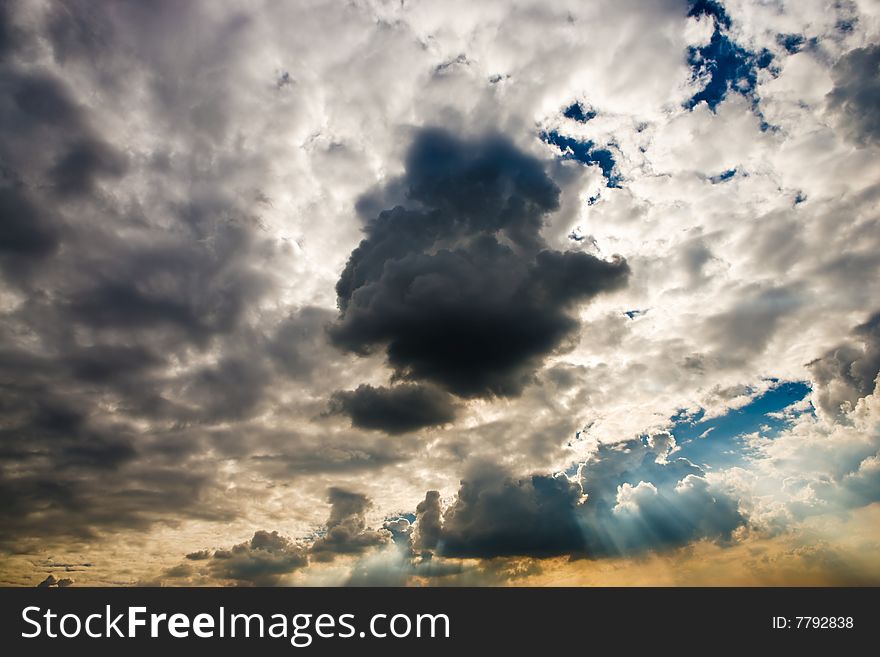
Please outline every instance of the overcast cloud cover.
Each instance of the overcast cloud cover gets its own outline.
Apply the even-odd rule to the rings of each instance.
[[[21,585],[552,584],[880,584],[880,4],[872,0],[622,0],[587,2],[339,2],[10,0],[0,10],[0,583]]]

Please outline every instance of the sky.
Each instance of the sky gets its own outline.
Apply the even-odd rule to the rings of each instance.
[[[343,2],[10,0],[0,8],[0,585],[233,585],[880,585],[880,4],[874,0],[652,0],[435,2],[364,0]]]

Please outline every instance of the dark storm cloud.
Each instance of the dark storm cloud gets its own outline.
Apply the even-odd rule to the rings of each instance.
[[[427,427],[445,424],[454,421],[456,408],[448,394],[432,386],[425,386],[414,384],[402,384],[390,388],[361,385],[351,391],[337,391],[331,399],[331,411],[349,416],[353,425],[360,428],[381,430],[393,435],[405,433]]]
[[[841,345],[808,364],[813,380],[814,388],[813,397],[820,409],[831,417],[838,419],[844,417],[846,406],[854,406],[858,400],[873,393],[880,368],[880,313],[875,313],[864,323],[854,328],[851,342]]]
[[[366,237],[353,252],[337,284],[340,317],[330,333],[337,346],[358,353],[383,348],[397,378],[433,382],[462,397],[519,395],[545,356],[563,346],[579,327],[571,312],[578,303],[625,284],[630,270],[622,258],[604,261],[582,252],[560,252],[547,249],[540,232],[545,216],[559,207],[559,190],[546,174],[541,163],[498,136],[468,142],[438,130],[422,130],[409,150],[404,178],[388,186],[405,192],[405,205],[385,210],[365,224]]]
[[[581,466],[574,481],[561,475],[536,475],[526,478],[515,478],[493,466],[481,465],[464,479],[455,502],[445,511],[436,549],[443,556],[472,557],[524,556],[541,557],[560,555],[599,557],[634,554],[649,550],[674,548],[702,538],[725,542],[744,521],[733,499],[711,487],[700,468],[683,458],[672,458],[675,442],[671,436],[662,434],[648,438],[599,447],[593,456]]]
[[[328,490],[328,500],[331,505],[331,511],[322,536],[313,542],[309,552],[316,561],[330,561],[339,555],[356,555],[375,547],[388,544],[391,540],[391,533],[386,529],[374,530],[367,527],[365,517],[366,512],[372,505],[371,501],[364,495],[333,487]]]
[[[537,475],[524,479],[513,479],[492,466],[484,466],[480,469],[473,471],[463,480],[455,503],[446,511],[439,543],[441,553],[446,556],[487,558],[499,556],[528,555],[542,557],[583,552],[587,545],[577,519],[582,494],[580,486],[564,477]]]
[[[841,126],[852,140],[861,145],[876,144],[880,143],[880,45],[872,45],[850,51],[839,60],[832,70],[832,78],[835,86],[827,96],[829,108],[838,114]]]

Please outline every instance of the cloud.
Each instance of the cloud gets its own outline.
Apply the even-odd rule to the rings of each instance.
[[[415,550],[432,550],[436,548],[442,534],[442,515],[439,491],[427,491],[424,500],[417,505],[416,510],[415,529],[412,536],[412,545]]]
[[[327,498],[331,506],[329,517],[321,528],[306,539],[295,541],[275,531],[257,530],[251,539],[225,549],[202,549],[186,554],[185,561],[164,570],[156,580],[160,583],[220,584],[232,582],[239,585],[272,586],[279,585],[296,573],[318,564],[327,564],[340,557],[359,558],[393,546],[393,538],[399,536],[408,544],[410,531],[409,522],[403,517],[378,529],[368,528],[365,514],[373,504],[367,496],[332,486],[327,492]]]
[[[581,465],[574,480],[562,475],[533,475],[527,478],[515,478],[494,467],[483,465],[475,468],[463,481],[456,498],[444,514],[436,544],[441,555],[458,557],[537,556],[571,555],[598,558],[674,548],[699,540],[730,541],[734,531],[745,523],[734,499],[708,481],[703,470],[684,458],[674,458],[675,440],[666,433],[649,437],[610,445],[599,445],[591,458]],[[420,531],[417,520],[415,537]]]
[[[793,420],[788,428],[772,437],[758,435],[751,438],[753,451],[746,468],[735,468],[720,474],[725,484],[740,500],[754,528],[769,535],[794,532],[811,518],[836,516],[880,501],[880,469],[877,464],[880,460],[880,413],[878,409],[878,389],[876,385],[872,393],[860,399],[841,415],[825,416],[803,413]]]
[[[851,333],[853,341],[830,351],[809,365],[814,377],[815,387],[811,398],[819,413],[795,409],[788,413],[788,425],[774,435],[751,435],[747,466],[718,473],[729,490],[739,498],[754,527],[771,534],[789,531],[810,517],[837,514],[870,505],[880,500],[880,381],[880,360],[877,355],[878,317],[875,313],[868,321],[856,326]]]
[[[582,490],[578,484],[560,476],[535,475],[526,479],[513,479],[489,465],[471,472],[463,481],[455,502],[445,511],[439,550],[443,555],[459,557],[490,557],[519,555],[548,556],[583,552],[586,544],[576,516],[581,507]]]
[[[579,467],[578,478],[587,497],[585,523],[588,539],[588,550],[591,554],[608,555],[636,553],[649,549],[663,550],[706,539],[721,542],[729,541],[737,528],[745,524],[746,518],[739,512],[737,500],[722,489],[710,482],[705,471],[685,458],[674,456],[677,449],[675,440],[670,434],[660,433],[647,437],[606,446],[599,445],[593,456]]]
[[[392,541],[294,569],[277,583],[345,583],[378,571],[414,583],[497,583],[540,568],[548,575],[570,556],[443,557],[443,515],[459,507],[458,550],[493,553],[492,533],[516,535],[493,511],[509,500],[530,527],[544,527],[537,503],[553,508],[555,544],[521,541],[522,551],[559,551],[560,541],[600,558],[602,574],[682,544],[699,554],[742,539],[741,555],[760,528],[794,534],[856,508],[876,490],[872,376],[874,339],[849,330],[876,309],[880,264],[877,142],[870,99],[878,21],[870,3],[632,2],[491,3],[309,3],[114,2],[111,9],[83,0],[58,3],[0,2],[0,424],[0,582],[36,584],[49,572],[43,561],[96,563],[76,583],[121,584],[175,566],[176,582],[251,582],[212,578],[209,558],[173,560],[200,553],[219,532],[249,544],[256,528],[277,528],[306,548],[325,531],[327,487],[363,493],[375,506],[362,514],[367,544],[387,525]],[[638,436],[659,436],[681,412],[717,417],[742,404],[771,379],[811,382],[817,413],[791,408],[765,433],[742,439],[737,470],[716,463],[656,465]],[[337,391],[374,419],[383,425],[373,430],[327,409]],[[406,405],[413,428],[388,439],[401,420],[401,392],[437,402]],[[472,477],[472,462],[496,464],[498,476]],[[457,504],[462,478],[470,487],[469,507]],[[749,524],[728,534],[737,521],[730,499]],[[358,513],[343,525],[359,536]],[[560,150],[541,141],[555,132]]]
[[[705,319],[707,338],[716,344],[716,353],[721,364],[728,365],[746,361],[763,352],[783,321],[793,313],[803,302],[802,295],[797,288],[780,286],[766,289],[759,288],[746,290],[730,309]]]
[[[263,586],[276,585],[282,577],[308,564],[307,549],[274,531],[270,533],[263,530],[256,531],[251,540],[240,543],[227,550],[216,550],[207,564],[207,574],[218,580],[231,580],[236,583]]]
[[[125,159],[106,145],[93,139],[83,139],[73,144],[61,156],[48,173],[53,182],[56,193],[63,195],[78,195],[90,193],[94,188],[96,178],[103,176],[117,178],[125,173],[126,167]]]
[[[27,197],[23,190],[11,185],[0,188],[0,214],[3,218],[3,222],[0,226],[0,254],[24,257],[41,257],[50,254],[57,246],[59,237],[56,229],[41,216],[40,211]]]
[[[523,153],[499,136],[467,140],[435,129],[419,132],[406,157],[406,175],[392,186],[406,190],[404,202],[367,221],[366,237],[352,253],[337,284],[340,318],[330,331],[336,345],[358,353],[383,348],[397,379],[430,381],[462,397],[519,395],[545,356],[562,347],[578,326],[570,311],[581,301],[625,285],[630,269],[620,257],[606,262],[584,252],[548,250],[539,232],[546,215],[558,208],[559,191],[538,160]]]
[[[74,584],[74,580],[67,578],[56,579],[53,574],[49,574],[44,580],[37,584],[37,588],[65,588]]]
[[[828,106],[831,111],[837,114],[840,125],[845,134],[858,144],[864,146],[870,144],[880,144],[880,77],[880,45],[871,45],[850,50],[837,62],[832,70],[832,78],[835,86],[827,95]]]
[[[876,313],[864,323],[856,327],[851,334],[854,340],[841,345],[808,364],[814,383],[813,397],[816,402],[817,407],[832,418],[843,418],[860,398],[865,397],[873,392],[877,376],[880,371],[880,313]]]
[[[404,384],[388,388],[361,384],[353,391],[338,391],[331,397],[331,411],[349,416],[354,426],[366,429],[377,429],[393,435],[415,431],[422,428],[445,424],[454,421],[456,408],[449,395],[433,387],[413,384]]]
[[[328,500],[331,505],[331,511],[322,535],[311,544],[310,553],[316,561],[331,561],[339,555],[358,555],[369,549],[389,543],[391,539],[391,533],[384,529],[374,530],[367,527],[365,514],[371,505],[370,500],[364,495],[333,487],[328,490]]]

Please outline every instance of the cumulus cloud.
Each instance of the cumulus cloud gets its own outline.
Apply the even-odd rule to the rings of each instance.
[[[391,539],[391,533],[385,529],[374,530],[367,527],[365,515],[372,503],[365,495],[333,487],[328,492],[328,500],[331,505],[330,515],[321,536],[312,543],[310,553],[317,561],[330,561],[339,555],[357,555],[369,549],[389,543]]]
[[[442,533],[442,515],[439,491],[427,491],[424,499],[416,507],[416,527],[412,537],[412,544],[415,550],[432,550],[436,547]]]
[[[559,208],[559,191],[537,159],[519,151],[502,137],[460,138],[439,130],[423,130],[417,136],[406,157],[406,174],[390,186],[406,191],[402,203],[366,221],[366,237],[353,252],[337,284],[340,318],[331,331],[336,345],[358,353],[383,348],[397,379],[431,381],[462,397],[519,395],[541,361],[574,333],[578,325],[571,312],[575,305],[605,291],[623,287],[630,270],[622,258],[606,261],[580,251],[562,252],[548,249],[539,232],[547,214]]]
[[[214,579],[224,581],[230,580],[238,584],[264,586],[277,584],[283,576],[305,566],[308,562],[307,549],[274,531],[270,533],[263,530],[256,531],[251,540],[240,543],[228,549],[216,550],[207,562],[206,572]],[[190,574],[189,569],[179,571],[180,575]]]

